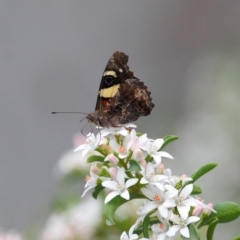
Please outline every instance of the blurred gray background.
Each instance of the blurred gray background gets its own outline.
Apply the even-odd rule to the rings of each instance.
[[[50,115],[51,111],[76,111],[89,112],[94,110],[97,93],[102,73],[109,58],[114,51],[119,50],[130,55],[130,67],[139,78],[145,82],[151,92],[155,106],[151,115],[136,122],[139,131],[148,133],[150,138],[158,138],[168,134],[179,135],[179,140],[168,147],[167,151],[176,158],[170,161],[164,160],[165,166],[170,167],[175,175],[185,173],[190,175],[203,164],[214,161],[220,164],[216,169],[199,181],[203,191],[202,197],[207,202],[215,202],[231,200],[240,203],[240,154],[239,150],[240,138],[240,26],[240,1],[207,0],[199,1],[186,1],[182,0],[172,1],[112,1],[108,0],[96,1],[71,1],[55,0],[51,1],[1,0],[0,5],[0,172],[0,227],[7,229],[14,228],[21,231],[43,220],[56,185],[53,175],[53,170],[61,155],[72,146],[71,137],[83,128],[84,123],[78,123],[82,116],[76,115]],[[218,225],[216,239],[230,239],[239,233],[240,220],[221,227]]]

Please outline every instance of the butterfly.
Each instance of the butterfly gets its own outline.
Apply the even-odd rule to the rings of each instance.
[[[101,127],[107,128],[114,127],[118,127],[123,125],[129,123],[136,121],[140,116],[146,116],[150,114],[154,106],[152,102],[151,94],[148,90],[145,84],[136,77],[133,72],[129,70],[128,62],[129,56],[122,52],[116,51],[111,57],[108,62],[103,74],[99,88],[95,110],[87,115],[86,118],[89,122]]]

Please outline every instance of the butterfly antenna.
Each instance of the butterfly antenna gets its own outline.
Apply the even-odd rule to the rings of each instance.
[[[63,114],[61,113],[68,114],[86,114],[88,113],[80,112],[51,112],[51,114]]]

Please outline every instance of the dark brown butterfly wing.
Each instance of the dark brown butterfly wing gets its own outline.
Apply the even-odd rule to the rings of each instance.
[[[116,127],[128,123],[135,121],[141,116],[145,116],[150,114],[152,109],[154,105],[150,96],[150,93],[144,83],[134,76],[133,72],[130,71],[128,65],[128,56],[121,52],[115,52],[111,57],[104,71],[100,85],[97,101],[95,109],[95,112],[88,114],[87,119],[91,122],[104,127]]]

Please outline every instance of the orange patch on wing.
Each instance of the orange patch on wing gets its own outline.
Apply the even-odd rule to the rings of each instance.
[[[103,100],[101,101],[103,106],[106,108],[108,103],[108,100]]]

